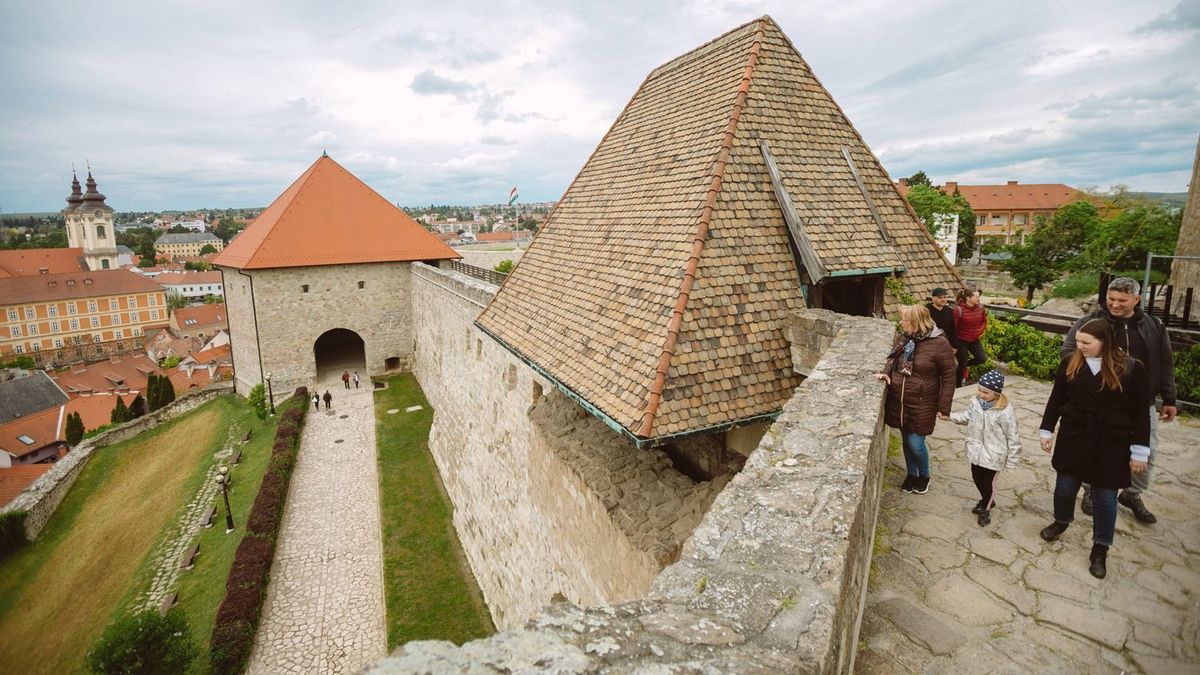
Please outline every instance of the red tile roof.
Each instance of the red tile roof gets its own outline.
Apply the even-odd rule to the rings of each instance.
[[[41,464],[17,465],[6,468],[0,468],[0,507],[5,506],[18,496],[21,492],[43,474],[51,469],[55,465],[48,463]]]
[[[66,404],[66,414],[79,413],[85,429],[89,431],[111,423],[111,413],[116,404],[118,398],[124,401],[127,407],[132,405],[133,400],[139,395],[144,386],[144,382],[137,389],[117,395],[104,394],[89,396],[82,396],[74,398]]]
[[[24,249],[0,250],[0,278],[5,278],[40,274],[42,269],[47,269],[49,274],[84,271],[86,269],[80,261],[83,255],[83,248],[52,248],[48,249]]]
[[[18,458],[32,453],[63,440],[63,428],[65,421],[63,406],[59,405],[34,414],[25,416],[0,426],[0,449]],[[31,444],[21,440],[22,436],[32,440]]]
[[[456,259],[461,257],[418,224],[405,213],[330,158],[323,155],[212,261],[214,265],[242,269],[255,269],[380,262]]]
[[[195,362],[202,365],[225,359],[231,360],[231,346],[227,344],[221,346],[195,352],[190,355]]]
[[[126,389],[140,390],[145,387],[148,374],[152,372],[161,375],[166,374],[157,365],[144,354],[133,356],[114,357],[107,360],[90,363],[67,370],[48,373],[64,392],[71,396],[87,393],[100,392],[109,392]]]
[[[26,303],[144,292],[162,292],[161,288],[151,280],[137,273],[122,268],[96,271],[0,278],[0,302],[7,304]]]
[[[215,325],[226,325],[228,321],[226,311],[226,306],[223,302],[203,305],[189,306],[174,310],[172,316],[172,323],[184,329]]]
[[[1052,211],[1070,202],[1089,198],[1085,193],[1064,184],[1021,184],[1016,181],[1010,181],[1004,185],[964,185],[948,181],[942,188],[943,192],[952,195],[957,191],[968,201],[973,211],[979,213],[1013,211]],[[902,195],[906,194],[909,187],[905,184],[901,183],[897,185]]]

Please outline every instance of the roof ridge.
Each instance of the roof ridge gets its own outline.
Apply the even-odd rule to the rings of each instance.
[[[315,175],[317,168],[320,164],[322,159],[326,159],[338,166],[335,160],[323,154],[295,181],[282,194],[287,194],[293,187],[300,183],[296,191],[276,218],[270,229],[258,244],[246,257],[247,265],[257,255],[258,251],[270,241],[276,232],[275,225],[283,222],[288,213],[295,205],[300,195],[308,186],[308,179]]]
[[[705,242],[731,150],[737,127],[754,73],[769,17],[765,16],[756,20],[758,24],[732,108],[718,153],[713,165],[710,181],[681,285],[667,328],[667,333],[641,422],[636,435],[643,437],[650,437],[662,397],[668,371],[676,347],[681,325]]]
[[[759,23],[759,32],[761,35],[763,22],[768,21],[774,23],[773,19],[769,15],[765,14],[760,17],[751,20],[737,26],[717,36],[712,39],[681,54],[673,58],[653,69],[647,77],[647,79],[660,71],[676,66],[687,57],[697,53],[739,31],[744,29],[753,24]]]

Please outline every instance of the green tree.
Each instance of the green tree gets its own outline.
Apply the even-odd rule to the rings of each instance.
[[[159,376],[162,400],[161,405],[164,406],[172,402],[176,399],[176,393],[174,389],[173,384],[168,376]]]
[[[131,420],[132,416],[128,408],[121,397],[118,395],[116,403],[110,415],[110,422],[116,424],[122,423]]]
[[[182,610],[175,608],[162,615],[153,609],[142,610],[136,614],[123,616],[105,630],[97,644],[87,655],[88,666],[96,673],[131,673],[163,675],[187,672],[198,651],[192,639]]]
[[[154,373],[150,373],[147,378],[147,383],[145,391],[147,410],[152,411],[156,410],[162,406],[162,399],[161,388],[159,384],[159,376]]]
[[[963,249],[970,251],[974,249],[974,238],[976,217],[967,200],[960,193],[949,195],[939,188],[928,184],[927,180],[923,183],[911,184],[905,197],[917,215],[925,224],[931,234],[936,233],[936,214],[958,215],[959,219],[959,234],[958,239]],[[923,171],[913,175],[923,177]]]
[[[142,416],[147,412],[147,406],[145,398],[139,393],[132,402],[129,408],[131,414],[134,419]]]
[[[239,221],[229,216],[226,216],[221,218],[213,229],[213,234],[222,239],[226,244],[240,231],[245,227],[245,223]]]
[[[1172,255],[1175,251],[1182,220],[1182,209],[1173,210],[1157,204],[1138,203],[1101,222],[1095,229],[1095,233],[1087,238],[1083,251],[1072,266],[1077,269],[1089,271],[1109,271],[1127,269],[1138,269],[1144,266],[1147,253]],[[1166,271],[1167,261],[1156,261],[1157,268]]]
[[[255,410],[257,416],[261,419],[265,419],[267,415],[267,404],[264,386],[261,383],[254,386],[251,390],[248,396],[248,401]]]
[[[187,306],[188,300],[183,295],[175,293],[168,293],[166,295],[168,314],[169,316],[174,310]]]
[[[66,441],[69,446],[74,447],[82,440],[85,432],[85,427],[78,412],[68,415],[66,420],[65,433]]]
[[[199,251],[199,255],[205,255],[218,252],[217,250],[213,245],[209,244],[205,244]]]
[[[511,259],[506,259],[501,261],[494,267],[494,271],[504,274],[508,274],[512,271],[514,264]]]
[[[1053,220],[1041,216],[1036,219],[1035,231],[1022,243],[1009,245],[1005,249],[1011,254],[1011,258],[1000,263],[1001,267],[1010,275],[1014,286],[1027,289],[1026,301],[1032,301],[1035,292],[1045,284],[1055,281],[1060,275],[1069,250],[1058,241],[1059,236]]]
[[[920,170],[907,178],[905,183],[909,186],[924,185],[924,186],[933,187],[932,183],[923,170]]]

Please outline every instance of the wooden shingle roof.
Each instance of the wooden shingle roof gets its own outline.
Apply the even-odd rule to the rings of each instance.
[[[563,196],[513,273],[477,321],[477,325],[630,435],[640,440],[657,439],[777,414],[798,383],[783,330],[785,314],[804,305],[800,276],[776,187],[786,192],[808,238],[807,260],[818,259],[824,270],[812,279],[904,270],[915,291],[954,283],[955,277],[933,242],[860,137],[773,20],[763,16],[652,71]],[[766,158],[768,152],[778,169],[780,186],[773,184]]]

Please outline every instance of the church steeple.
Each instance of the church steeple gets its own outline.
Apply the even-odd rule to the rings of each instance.
[[[89,168],[86,182],[87,190],[82,199],[87,207],[108,206],[104,203],[106,198],[103,194],[99,193],[97,189],[97,184],[91,173]]]
[[[80,183],[73,168],[72,174],[71,193],[66,199],[67,204],[66,211],[72,211],[79,207],[83,202],[83,198]]]

